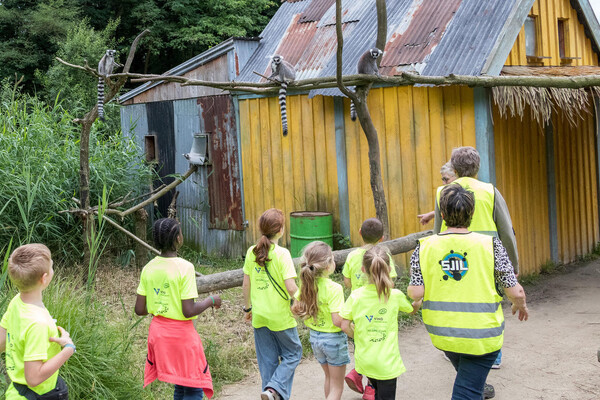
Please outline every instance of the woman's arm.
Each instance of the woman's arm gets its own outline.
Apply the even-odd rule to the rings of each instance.
[[[146,296],[141,295],[137,294],[136,302],[134,310],[137,315],[142,316],[148,315],[146,299]]]
[[[512,287],[506,288],[504,290],[507,296],[512,303],[512,313],[514,316],[516,312],[519,311],[518,318],[521,321],[526,321],[528,318],[528,309],[526,303],[526,296],[524,290],[521,285],[517,283],[517,285]]]
[[[251,311],[245,312],[245,319],[248,321],[252,319],[251,302],[251,282],[249,274],[244,274],[242,287],[243,293],[244,304],[243,308]]]
[[[341,326],[343,319],[339,314],[338,312],[332,312],[331,315],[332,321],[335,326],[341,328]]]
[[[1,353],[5,352],[6,344],[6,336],[7,332],[5,328],[0,327],[0,353]]]

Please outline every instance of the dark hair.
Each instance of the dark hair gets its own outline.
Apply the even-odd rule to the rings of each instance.
[[[284,225],[284,216],[282,211],[278,209],[272,208],[265,211],[261,216],[259,220],[259,228],[262,235],[255,247],[254,247],[253,252],[256,257],[256,263],[262,267],[264,267],[267,262],[272,261],[267,257],[271,246],[271,239],[281,230]]]
[[[469,191],[458,184],[452,183],[443,188],[440,195],[440,211],[447,226],[450,227],[457,227],[468,228],[471,222],[475,207],[475,200],[473,192]]]
[[[360,232],[363,239],[367,244],[374,244],[378,242],[382,238],[383,234],[383,224],[379,219],[375,218],[369,218],[363,222],[361,228]]]
[[[153,226],[153,237],[154,243],[158,250],[163,251],[176,251],[176,240],[181,231],[180,223],[176,220],[171,218],[163,218],[156,220]]]
[[[390,277],[391,266],[390,268],[390,256],[387,250],[381,246],[377,245],[366,251],[363,257],[363,267],[368,277],[370,283],[375,284],[376,289],[379,299],[383,296],[385,303],[389,298],[391,289],[395,286]]]
[[[475,177],[479,171],[480,165],[480,157],[478,151],[474,148],[470,146],[466,146],[453,149],[451,157],[451,163],[453,168],[459,177]]]

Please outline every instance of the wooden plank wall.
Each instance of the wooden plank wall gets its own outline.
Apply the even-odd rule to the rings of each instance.
[[[543,66],[561,66],[561,61],[559,53],[558,19],[567,19],[565,29],[567,38],[566,57],[582,57],[574,60],[571,65],[577,66],[588,65],[598,65],[598,55],[593,52],[590,40],[585,34],[584,27],[578,20],[576,11],[572,7],[569,0],[536,0],[529,15],[537,16],[539,21],[538,42],[538,56],[552,57],[543,61]],[[525,31],[522,27],[515,44],[506,62],[508,66],[528,65],[525,50]]]
[[[591,252],[595,244],[600,241],[598,212],[598,199],[596,153],[596,134],[595,117],[591,114],[585,114],[583,120],[575,127],[570,126],[566,119],[559,113],[553,116],[556,179],[558,243],[559,257],[562,262],[570,262],[581,256]]]
[[[289,246],[289,212],[305,210],[332,212],[334,217],[334,231],[339,230],[337,166],[336,159],[334,110],[333,98],[320,96],[310,99],[304,96],[288,96],[288,124],[289,132],[286,138],[282,136],[278,97],[243,100],[239,100],[245,216],[249,223],[247,239],[251,244],[259,238],[258,220],[263,211],[272,207],[282,209],[286,216],[286,236],[280,244]]]
[[[417,214],[433,211],[436,188],[442,184],[439,170],[449,159],[453,148],[465,145],[475,146],[475,122],[473,102],[473,89],[454,86],[441,88],[406,87],[381,88],[372,90],[369,96],[369,107],[373,121],[379,133],[383,177],[389,216],[391,236],[398,237],[422,230],[433,228],[433,221],[424,227],[418,223]],[[345,124],[350,213],[351,242],[356,245],[362,244],[358,231],[363,220],[375,216],[372,193],[369,179],[368,146],[359,123],[351,121],[349,114],[349,102],[345,101]],[[410,253],[396,260],[402,266],[408,265]]]
[[[493,105],[493,112],[495,147],[496,186],[507,202],[516,234],[519,255],[520,273],[526,275],[539,271],[540,266],[551,259],[549,229],[548,206],[546,140],[543,129],[532,119],[528,108],[522,120],[518,117],[501,118],[497,106]]]

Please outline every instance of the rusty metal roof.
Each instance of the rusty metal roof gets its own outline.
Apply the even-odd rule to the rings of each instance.
[[[509,19],[515,17],[513,11],[522,0],[387,0],[388,22],[388,41],[385,48],[381,71],[382,75],[394,75],[403,70],[417,71],[424,75],[445,75],[452,74],[479,75],[497,43]],[[269,57],[278,53],[295,66],[297,79],[313,78],[323,76],[334,76],[336,65],[335,0],[297,0],[283,3],[261,35],[259,47],[241,72],[237,80],[258,82],[262,79],[252,72],[269,73]],[[377,26],[376,6],[374,0],[343,0],[342,7],[344,37],[343,74],[356,74],[356,63],[361,54],[375,45]],[[339,95],[337,89],[311,91],[311,96],[316,94]]]

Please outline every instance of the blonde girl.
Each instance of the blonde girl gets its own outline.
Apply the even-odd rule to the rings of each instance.
[[[382,400],[395,399],[397,377],[406,371],[399,353],[397,316],[399,311],[409,313],[414,312],[415,308],[409,301],[403,292],[393,288],[393,283],[389,276],[391,260],[387,250],[380,246],[375,246],[365,253],[363,260],[363,272],[368,276],[368,284],[352,292],[345,304],[340,314],[342,319],[341,329],[354,339],[355,347],[355,368],[357,372],[368,377],[374,389],[376,400]],[[354,328],[350,323],[354,321]]]
[[[343,289],[341,285],[332,281],[329,276],[335,269],[335,265],[332,250],[325,242],[316,241],[306,246],[303,252],[300,275],[300,288],[298,298],[291,310],[304,320],[305,325],[310,329],[310,342],[315,356],[319,362],[325,374],[324,392],[327,400],[340,400],[343,391],[346,366],[350,362],[348,351],[347,336],[340,328],[342,319],[339,315],[344,303]]]
[[[297,324],[290,310],[291,299],[298,289],[295,282],[296,271],[289,251],[277,244],[284,232],[284,217],[282,211],[274,208],[264,212],[259,220],[259,227],[262,235],[255,246],[250,247],[247,252],[244,265],[243,289],[245,318],[253,322],[256,353],[262,384],[261,400],[290,399],[294,371],[302,356],[302,348],[296,328]]]

